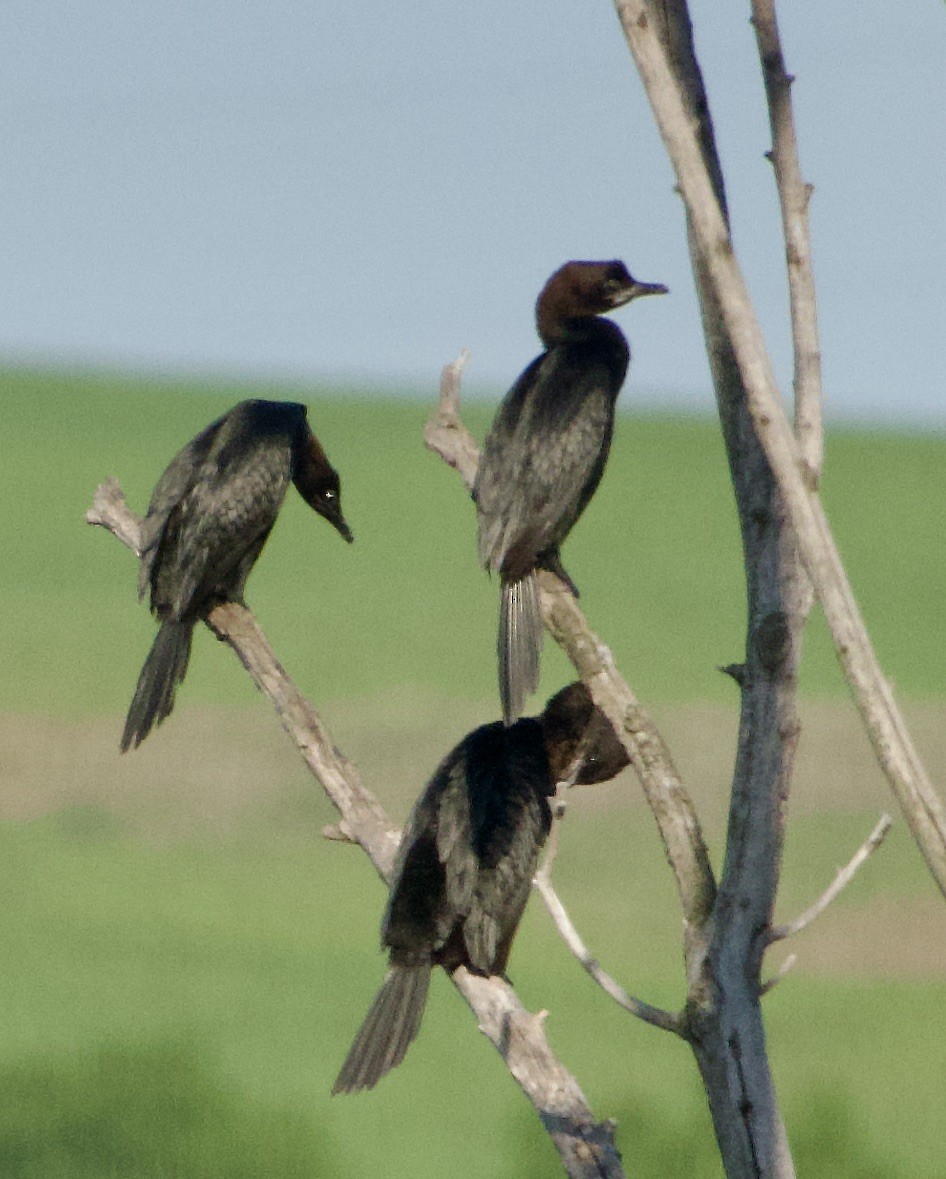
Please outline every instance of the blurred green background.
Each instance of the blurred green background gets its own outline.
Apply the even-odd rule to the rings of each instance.
[[[230,652],[200,632],[174,716],[133,755],[117,755],[121,720],[154,631],[147,609],[135,601],[135,560],[113,537],[82,522],[97,482],[114,474],[139,512],[172,453],[215,416],[246,395],[301,399],[343,480],[343,504],[357,541],[349,548],[292,493],[246,594],[279,655],[393,816],[400,820],[442,754],[472,726],[496,718],[494,644],[497,588],[476,565],[473,510],[458,478],[422,447],[422,427],[435,398],[350,398],[299,387],[194,386],[44,372],[0,372],[3,510],[0,516],[0,765],[2,924],[0,971],[0,1173],[4,1176],[386,1176],[545,1177],[561,1172],[532,1112],[444,976],[435,978],[422,1032],[404,1064],[370,1095],[330,1099],[329,1087],[384,971],[376,941],[383,891],[361,853],[319,836],[333,814]],[[946,912],[901,823],[835,907],[791,946],[800,963],[765,1001],[774,1069],[800,1175],[942,1177],[942,1110],[946,1101]],[[590,620],[668,734],[719,863],[735,731],[735,687],[714,669],[741,656],[744,604],[736,523],[718,430],[711,421],[622,414],[605,481],[563,553]],[[944,780],[946,701],[942,615],[946,438],[836,429],[829,434],[824,492],[830,517],[885,671],[904,701],[935,780]],[[530,905],[509,971],[528,1006],[549,1011],[549,1036],[601,1118],[614,1117],[629,1173],[648,1176],[720,1175],[704,1098],[688,1048],[619,1012],[569,958],[539,904]],[[682,1002],[679,916],[668,869],[633,777],[573,797],[555,875],[560,893],[593,951],[630,991],[663,1006]],[[787,845],[780,916],[792,917],[824,887],[891,802],[875,769],[817,614],[809,627],[802,678],[804,729]],[[551,692],[572,677],[566,660],[546,645],[542,691]],[[464,417],[481,439],[492,407],[472,403]]]

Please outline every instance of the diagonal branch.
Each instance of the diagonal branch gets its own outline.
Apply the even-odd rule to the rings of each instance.
[[[946,896],[946,812],[929,779],[890,688],[881,671],[809,471],[785,415],[765,345],[691,119],[684,106],[656,28],[650,18],[647,0],[615,0],[625,35],[636,62],[683,197],[701,261],[716,296],[748,396],[748,403],[754,426],[781,491],[804,563],[832,633],[836,652],[874,746],[875,753],[938,886]]]
[[[544,1017],[527,1012],[511,986],[500,977],[477,977],[460,967],[450,977],[475,1014],[481,1031],[490,1039],[530,1101],[559,1152],[567,1174],[574,1179],[623,1179],[624,1174],[615,1144],[613,1123],[597,1123],[577,1082],[553,1054],[544,1032]],[[340,835],[362,846],[381,877],[389,884],[400,835],[369,791],[364,787],[354,766],[337,749],[319,715],[283,669],[250,611],[245,606],[229,603],[213,609],[205,621],[212,631],[232,648],[262,693],[270,700],[284,728],[341,815]],[[108,529],[137,553],[141,520],[128,508],[117,480],[110,479],[98,488],[86,522]]]
[[[550,632],[565,651],[624,746],[640,780],[656,820],[675,876],[682,907],[689,950],[691,936],[702,927],[712,908],[717,887],[696,813],[659,731],[616,668],[611,652],[591,629],[574,597],[555,575],[542,570],[540,577],[543,617]],[[472,489],[479,459],[478,447],[460,419],[460,380],[467,353],[443,369],[439,406],[425,428],[425,444],[461,475],[468,489]]]
[[[643,1021],[661,1029],[673,1032],[685,1038],[685,1021],[681,1016],[651,1005],[629,995],[590,953],[552,885],[551,872],[557,853],[558,835],[561,817],[554,820],[543,862],[535,877],[533,884],[542,897],[555,925],[568,948],[595,982],[621,1007]]]
[[[321,718],[282,667],[251,612],[245,606],[229,603],[216,607],[205,620],[209,628],[233,650],[262,693],[268,697],[288,735],[340,814],[354,841],[365,849],[383,879],[389,879],[400,836],[372,795],[364,787],[355,767],[336,748]],[[108,528],[126,545],[137,551],[141,520],[128,508],[118,481],[110,479],[97,489],[87,522]]]
[[[884,813],[869,836],[846,865],[838,870],[833,881],[817,900],[791,922],[770,928],[767,940],[770,944],[790,937],[798,933],[814,921],[836,898],[851,881],[859,869],[879,847],[892,827],[892,818]]]

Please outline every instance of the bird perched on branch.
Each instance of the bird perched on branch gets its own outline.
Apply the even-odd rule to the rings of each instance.
[[[400,843],[389,900],[381,926],[382,946],[389,951],[389,970],[334,1084],[333,1093],[349,1093],[374,1086],[381,1076],[400,1063],[418,1031],[425,1006],[432,967],[442,965],[450,972],[462,964],[478,975],[504,974],[516,930],[528,898],[539,852],[552,825],[549,799],[566,775],[583,785],[613,778],[629,761],[609,722],[593,704],[585,686],[575,682],[551,699],[540,717],[521,719],[511,727],[497,721],[472,731],[444,758],[411,812]]]
[[[537,568],[551,569],[578,594],[561,563],[559,548],[598,486],[609,453],[617,398],[631,358],[627,341],[615,322],[597,317],[640,296],[666,293],[666,286],[634,280],[622,262],[568,261],[551,276],[536,301],[536,323],[545,351],[526,368],[501,403],[485,442],[473,490],[477,508],[479,556],[484,567],[501,575],[501,600],[498,645],[500,698],[506,725],[520,717],[526,696],[537,689],[542,636]]]
[[[349,543],[354,539],[341,511],[339,478],[308,425],[304,404],[250,399],[239,404],[200,433],[177,454],[159,479],[142,525],[138,598],[150,594],[150,609],[161,625],[138,681],[121,740],[122,752],[136,746],[172,711],[176,688],[186,673],[194,627],[216,604],[242,601],[246,580],[273,526],[291,481],[316,513],[328,520]]]

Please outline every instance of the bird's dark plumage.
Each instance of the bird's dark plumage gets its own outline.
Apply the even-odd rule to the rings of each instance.
[[[307,502],[349,541],[353,538],[341,512],[338,477],[307,423],[305,405],[252,399],[239,404],[200,433],[177,454],[158,481],[142,526],[138,597],[150,596],[150,608],[161,625],[138,681],[121,740],[121,750],[136,746],[172,711],[176,688],[186,673],[194,624],[222,601],[242,601],[246,581],[275,521],[291,480]]]
[[[552,824],[549,798],[578,754],[583,758],[576,782],[601,781],[628,763],[606,719],[594,708],[584,686],[576,683],[554,697],[541,717],[521,719],[509,728],[499,721],[471,731],[443,760],[414,807],[404,831],[395,865],[391,892],[381,928],[382,945],[389,951],[389,972],[351,1048],[332,1091],[348,1093],[371,1087],[402,1059],[420,1027],[432,966],[441,964],[450,972],[461,964],[481,975],[504,974],[514,936],[528,898],[539,851]],[[598,718],[604,727],[591,727]]]
[[[526,696],[537,689],[542,635],[537,568],[550,568],[575,589],[560,563],[559,548],[598,487],[610,449],[616,400],[627,371],[630,355],[627,341],[617,325],[599,315],[642,295],[666,292],[665,286],[634,281],[621,261],[567,263],[551,276],[536,302],[536,323],[545,351],[526,368],[500,405],[484,445],[473,493],[477,508],[480,560],[488,570],[500,573],[502,597],[498,646],[500,691],[505,723],[510,724],[521,714]]]
[[[606,716],[594,703],[584,682],[576,681],[562,689],[547,701],[542,717],[553,779],[557,782],[565,781],[574,772],[573,785],[591,785],[609,781],[629,765],[629,757]]]

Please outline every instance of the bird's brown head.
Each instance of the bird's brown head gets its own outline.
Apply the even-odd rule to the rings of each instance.
[[[576,759],[580,758],[575,784],[588,785],[609,780],[629,764],[628,755],[616,736],[613,727],[601,711],[593,702],[586,686],[580,682],[574,682],[550,698],[541,717],[552,774],[555,781],[563,781],[572,770]]]
[[[342,513],[339,476],[329,462],[323,448],[316,437],[307,428],[306,435],[294,449],[292,480],[302,497],[314,510],[331,524],[349,544],[354,537]]]
[[[667,293],[667,287],[662,284],[640,282],[632,277],[622,261],[571,261],[564,264],[548,280],[538,298],[536,306],[536,320],[540,337],[548,344],[566,336],[573,322],[605,313],[642,296]]]

